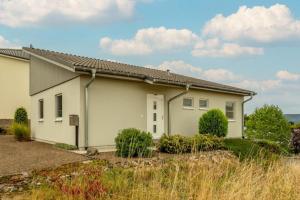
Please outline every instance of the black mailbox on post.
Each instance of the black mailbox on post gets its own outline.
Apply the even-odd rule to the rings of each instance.
[[[79,116],[77,115],[69,115],[69,125],[71,126],[75,126],[75,143],[78,149],[79,146],[78,145],[78,134],[79,130],[78,132],[79,120]]]

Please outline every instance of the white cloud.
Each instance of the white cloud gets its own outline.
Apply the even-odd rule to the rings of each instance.
[[[8,40],[4,38],[4,37],[0,35],[0,48],[19,48],[19,46],[15,44],[14,44]]]
[[[222,43],[218,38],[214,38],[205,40],[201,40],[198,36],[191,31],[187,29],[168,29],[164,27],[157,28],[152,28],[142,29],[138,30],[134,37],[131,39],[120,39],[114,40],[108,37],[100,38],[100,47],[105,50],[115,55],[147,55],[155,52],[170,51],[174,51],[178,49],[184,49],[190,47],[194,44],[194,48],[191,53],[194,56],[219,57],[231,57],[243,55],[260,55],[264,53],[263,48],[258,48],[245,46],[241,46],[237,44],[231,43]]]
[[[17,27],[34,25],[39,24],[48,20],[52,22],[56,20],[56,22],[61,23],[67,21],[95,21],[104,22],[119,19],[129,18],[133,15],[136,3],[139,0],[83,0],[85,1],[77,0],[5,0],[1,0],[0,7],[0,23],[12,27]]]
[[[279,89],[282,85],[282,84],[281,80],[242,80],[244,81],[232,83],[232,85],[237,87],[246,88],[250,90],[253,90],[259,92],[264,92],[266,91]]]
[[[113,40],[107,37],[105,37],[100,40],[100,47],[103,49],[107,50],[111,53],[115,55],[143,55],[152,53],[153,49],[152,51],[151,47],[144,43],[133,40]]]
[[[200,67],[189,64],[181,60],[177,60],[173,61],[166,61],[157,66],[149,65],[145,66],[148,67],[163,70],[169,70],[174,73],[185,75],[193,77],[207,80],[212,81],[223,82],[223,81],[227,82],[230,81],[239,80],[239,76],[236,75],[232,72],[225,69],[217,68],[212,69],[204,70]]]
[[[278,79],[283,80],[288,80],[293,81],[300,80],[300,74],[292,73],[288,72],[290,71],[283,70],[282,71],[278,71],[276,75]]]
[[[210,69],[203,71],[202,75],[200,76],[203,77],[205,79],[212,81],[234,81],[239,79],[239,76],[235,75],[234,73],[230,71],[225,69],[218,68],[216,69]]]
[[[159,69],[160,70],[165,70],[163,71],[169,70],[174,73],[186,75],[195,77],[199,77],[201,75],[202,71],[202,70],[200,67],[194,66],[185,62],[181,60],[176,60],[172,61],[165,61],[159,65],[158,66],[148,65],[144,67]]]
[[[251,7],[243,6],[238,9],[238,11],[228,16],[219,14],[208,21],[202,30],[202,34],[198,35],[187,29],[168,29],[164,27],[154,28],[147,28],[138,30],[134,37],[127,39],[112,39],[108,37],[100,39],[100,47],[109,52],[116,55],[147,55],[153,53],[169,52],[190,50],[192,55],[196,57],[235,57],[245,55],[264,55],[264,48],[257,46],[260,42],[271,42],[299,38],[300,40],[300,20],[294,18],[290,10],[286,5],[276,4],[269,7],[259,6]],[[255,40],[255,45],[249,44]]]
[[[173,50],[177,48],[184,48],[189,46],[193,44],[197,39],[198,41],[198,36],[191,31],[187,29],[168,29],[164,27],[157,28],[150,28],[142,29],[138,30],[134,37],[131,39],[126,39],[114,40],[108,37],[103,37],[105,38],[100,39],[100,46],[101,48],[110,52],[116,55],[143,55],[152,53],[154,51],[160,51]]]
[[[217,38],[214,38],[206,40],[201,40],[197,43],[192,51],[192,55],[198,57],[202,56],[205,57],[231,57],[243,55],[262,55],[265,51],[261,48],[252,47],[246,46],[240,46],[239,44],[231,43],[221,43],[219,39]]]
[[[252,8],[249,8],[245,6],[240,7],[238,11],[226,17],[221,14],[217,15],[209,21],[206,24],[203,30],[203,35],[211,37],[218,37],[229,41],[245,39],[249,39],[261,42],[270,42],[278,40],[288,39],[292,37],[300,37],[300,20],[295,19],[292,15],[290,9],[285,5],[276,4],[268,8],[263,6],[256,6]]]

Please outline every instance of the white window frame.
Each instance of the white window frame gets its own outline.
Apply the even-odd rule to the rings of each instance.
[[[39,99],[38,102],[38,120],[39,122],[43,122],[44,120],[44,99]],[[41,102],[42,104],[42,111],[41,108]],[[42,117],[41,114],[41,110],[42,112]]]
[[[58,93],[60,94],[56,94],[55,97],[55,121],[58,122],[62,121],[63,115],[63,97],[62,93]],[[61,96],[61,102],[62,100],[61,105],[61,116],[58,116],[59,111],[58,108],[58,97]]]
[[[236,103],[232,101],[226,101],[225,106],[225,114],[229,122],[230,121],[235,121],[236,115]],[[233,104],[233,111],[229,111],[233,113],[233,118],[229,118],[227,115],[227,105],[228,103]]]
[[[199,103],[199,105],[198,105],[200,110],[208,110],[209,108],[209,99],[201,98],[200,98],[198,103]],[[205,107],[200,107],[200,100],[201,101],[206,101],[207,102],[207,106]]]
[[[182,100],[182,105],[184,109],[191,109],[189,110],[194,109],[194,98],[192,97],[184,97]],[[190,106],[186,106],[184,105],[184,101],[185,99],[189,99],[192,100],[192,105]]]

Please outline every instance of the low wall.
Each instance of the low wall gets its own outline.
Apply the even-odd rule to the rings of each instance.
[[[13,122],[13,119],[0,119],[0,127],[4,128],[8,128]]]

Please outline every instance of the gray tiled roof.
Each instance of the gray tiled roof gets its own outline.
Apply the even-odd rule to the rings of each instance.
[[[29,54],[25,53],[22,49],[0,49],[0,54],[13,57],[24,59],[29,60]]]
[[[33,55],[42,57],[44,58],[74,69],[77,71],[84,71],[93,69],[97,69],[97,73],[106,74],[138,78],[143,79],[150,79],[157,83],[167,84],[172,85],[184,85],[188,84],[196,88],[202,88],[220,91],[223,92],[229,92],[238,93],[242,95],[246,95],[255,94],[254,92],[230,86],[208,81],[172,73],[165,71],[142,67],[110,61],[91,58],[69,54],[46,50],[33,48],[28,48],[24,47],[23,49],[27,52]]]

